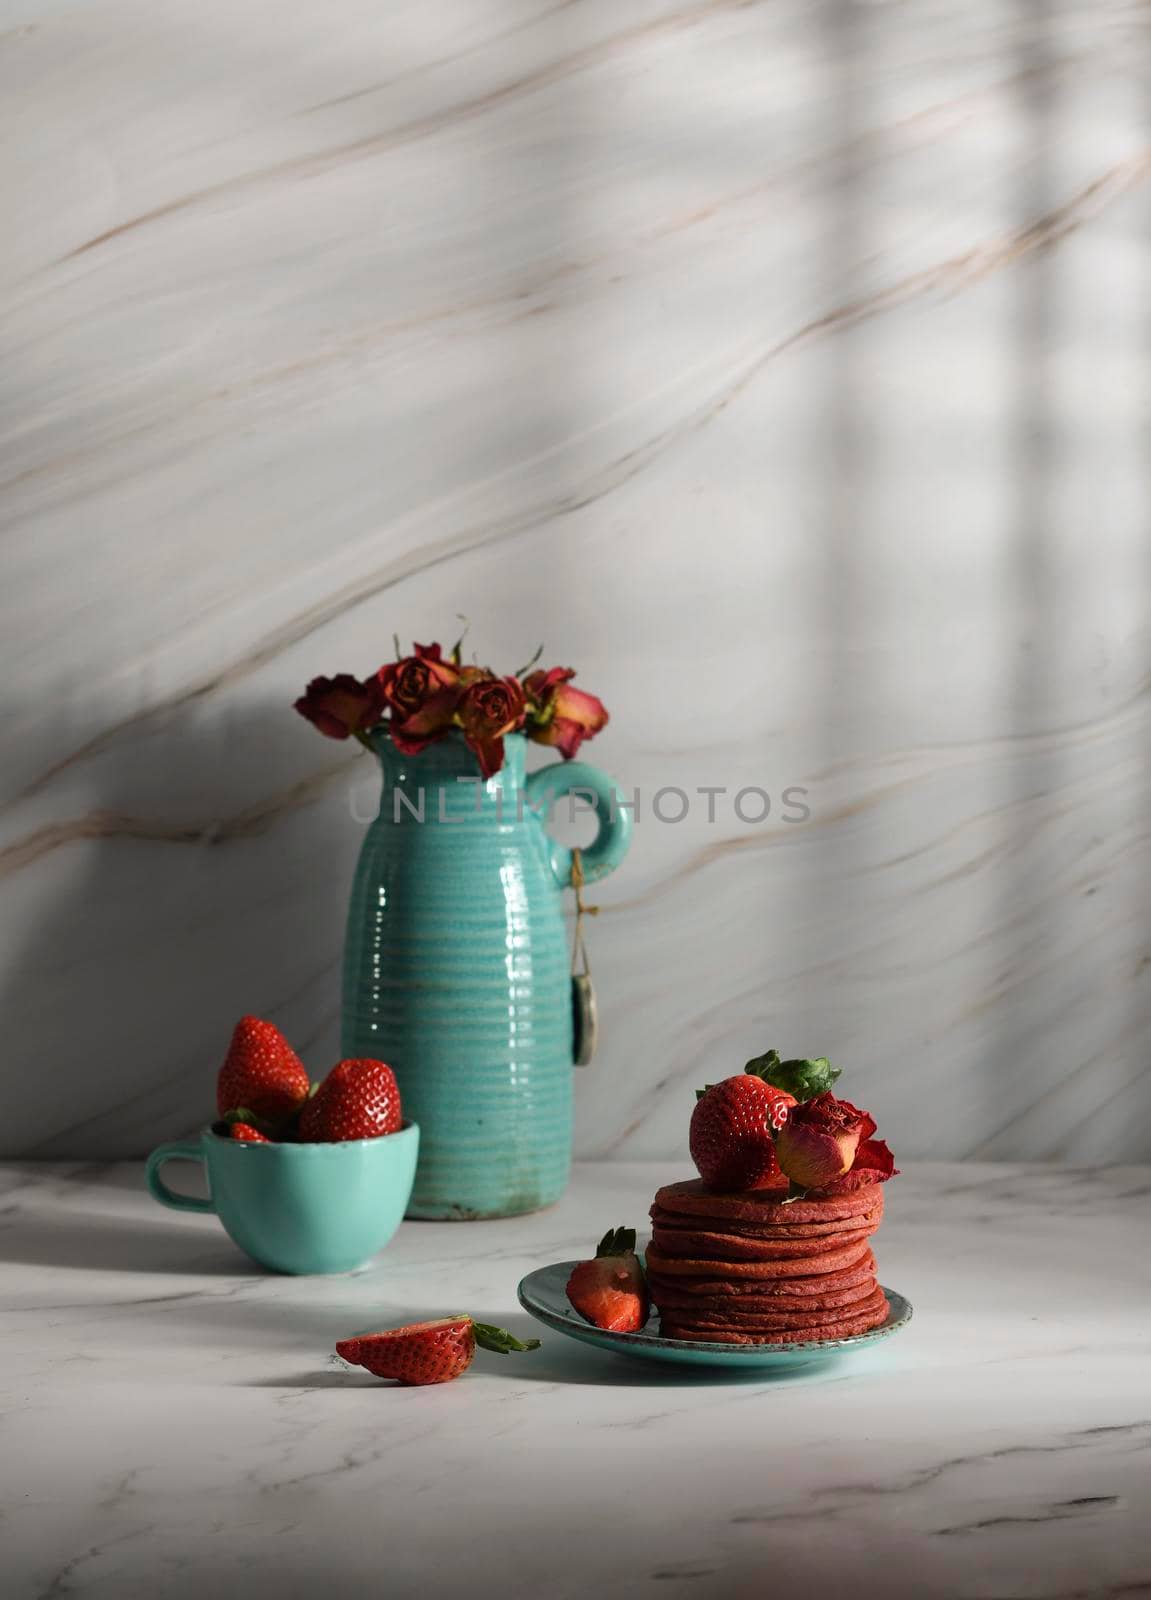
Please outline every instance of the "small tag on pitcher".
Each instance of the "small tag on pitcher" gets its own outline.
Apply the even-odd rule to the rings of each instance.
[[[574,1037],[573,1058],[575,1066],[586,1066],[592,1062],[596,1049],[598,1032],[598,1017],[595,993],[590,975],[584,974],[572,976],[573,1028]]]
[[[582,900],[583,876],[581,852],[576,848],[572,853],[572,883],[576,897],[576,919],[573,940],[572,979],[573,1062],[577,1066],[586,1066],[593,1060],[598,1040],[598,1010],[584,936],[583,921],[585,916],[598,914],[598,907],[587,907]]]

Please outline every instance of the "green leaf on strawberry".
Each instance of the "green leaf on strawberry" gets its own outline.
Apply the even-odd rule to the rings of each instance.
[[[596,1253],[597,1258],[616,1256],[624,1256],[635,1252],[637,1235],[635,1229],[621,1227],[608,1230],[599,1243]]]
[[[745,1069],[747,1074],[759,1077],[769,1084],[793,1096],[797,1102],[803,1102],[830,1090],[841,1075],[841,1069],[834,1067],[828,1058],[781,1060],[777,1051],[773,1049],[747,1063]]]
[[[494,1353],[505,1354],[526,1352],[540,1348],[541,1341],[537,1339],[521,1341],[506,1330],[490,1325],[476,1322],[473,1326],[476,1344],[485,1350]]]

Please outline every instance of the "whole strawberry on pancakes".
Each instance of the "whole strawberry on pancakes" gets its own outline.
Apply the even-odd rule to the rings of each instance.
[[[745,1072],[699,1092],[691,1123],[690,1148],[701,1177],[661,1187],[651,1208],[653,1240],[646,1254],[647,1284],[667,1337],[732,1344],[777,1344],[835,1340],[879,1326],[888,1314],[869,1241],[883,1215],[883,1183],[895,1173],[894,1161],[870,1114],[830,1092],[841,1073],[825,1058],[783,1060],[774,1049],[748,1063]]]
[[[785,1183],[775,1154],[774,1135],[785,1125],[790,1108],[796,1104],[795,1096],[770,1084],[759,1070],[759,1061],[750,1063],[744,1072],[697,1092],[697,1103],[690,1123],[689,1142],[691,1157],[705,1183],[715,1191],[753,1190]]]

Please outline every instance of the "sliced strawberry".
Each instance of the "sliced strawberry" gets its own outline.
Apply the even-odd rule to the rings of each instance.
[[[634,1229],[618,1228],[609,1231],[600,1242],[595,1258],[577,1264],[567,1281],[566,1292],[570,1303],[590,1323],[607,1331],[632,1332],[640,1330],[648,1319],[650,1305],[645,1276],[635,1251],[636,1234]]]
[[[701,1090],[691,1119],[689,1137],[690,1154],[705,1185],[716,1192],[727,1193],[771,1187],[787,1187],[776,1157],[773,1136],[785,1123],[796,1098],[750,1073],[743,1073]]]
[[[300,1138],[306,1142],[334,1142],[378,1137],[398,1131],[402,1122],[399,1090],[392,1069],[380,1060],[343,1060],[330,1073],[304,1108],[300,1121]]]
[[[225,1061],[219,1072],[217,1086],[217,1109],[221,1116],[238,1107],[246,1107],[256,1118],[275,1124],[288,1120],[305,1101],[310,1087],[306,1070],[296,1053],[273,1024],[253,1016],[245,1016],[236,1024]]]
[[[460,1315],[410,1325],[336,1342],[336,1353],[347,1362],[363,1367],[378,1377],[394,1379],[405,1385],[426,1385],[450,1381],[460,1376],[471,1364],[477,1346],[498,1354],[524,1352],[540,1348],[540,1340],[520,1341],[504,1330],[474,1322],[470,1316]]]

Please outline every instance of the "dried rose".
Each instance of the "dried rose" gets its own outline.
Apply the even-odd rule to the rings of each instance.
[[[486,780],[501,769],[504,753],[503,738],[522,724],[525,710],[525,698],[522,686],[515,677],[500,678],[486,674],[472,679],[464,688],[456,708],[456,717],[463,730],[466,743],[477,757],[482,777]]]
[[[378,670],[376,677],[384,703],[402,720],[419,708],[430,692],[458,683],[461,669],[452,661],[443,659],[440,644],[423,645],[413,644],[413,654],[394,662],[387,663]]]
[[[381,716],[380,698],[374,681],[362,682],[349,674],[339,674],[333,678],[317,677],[310,682],[304,695],[295,701],[294,708],[326,736],[340,740],[366,732]]]
[[[435,643],[430,645],[414,644],[413,655],[380,667],[375,679],[382,703],[391,712],[390,731],[394,744],[403,754],[416,754],[451,728],[460,691],[461,673],[455,662],[443,660],[441,646]]]
[[[571,687],[574,669],[558,668],[531,672],[524,681],[524,688],[530,707],[527,728],[528,737],[536,742],[558,748],[565,760],[573,758],[584,740],[594,737],[609,721],[609,713],[597,697]]]
[[[890,1177],[898,1175],[893,1156],[884,1140],[868,1138],[860,1143],[852,1167],[840,1177],[820,1187],[819,1196],[832,1196],[850,1192],[869,1185],[887,1181]]]
[[[776,1137],[776,1155],[781,1169],[794,1185],[805,1190],[822,1189],[851,1170],[861,1143],[875,1132],[876,1124],[869,1114],[846,1101],[838,1099],[828,1091],[796,1106]]]

